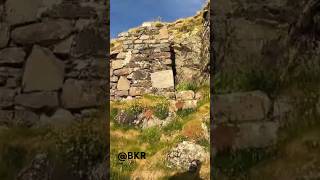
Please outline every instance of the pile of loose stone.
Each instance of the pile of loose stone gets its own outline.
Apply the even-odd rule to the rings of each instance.
[[[205,151],[204,147],[201,146],[192,142],[186,141],[181,142],[183,143],[178,144],[175,148],[171,149],[168,155],[167,154],[167,159],[168,163],[167,166],[171,168],[175,168],[183,170],[188,170],[190,166],[192,161],[197,160],[201,161],[199,162],[204,162],[207,156],[208,157],[209,157],[209,153]]]
[[[102,100],[99,95],[103,87],[107,76],[105,75],[107,64],[105,59],[108,39],[105,30],[106,18],[104,2],[100,1],[90,2],[85,0],[81,1],[46,1],[38,0],[22,3],[18,0],[8,0],[0,6],[2,14],[2,20],[0,24],[0,125],[15,125],[32,126],[42,124],[57,124],[64,125],[76,119],[85,117],[96,111]]]
[[[110,79],[111,83],[110,90],[111,99],[119,99],[140,97],[142,95],[148,93],[171,96],[174,91],[174,69],[173,60],[167,27],[162,25],[161,26],[157,26],[151,23],[144,23],[142,26],[132,31],[119,34],[119,41],[122,41],[122,48],[120,52],[114,52],[111,54]]]

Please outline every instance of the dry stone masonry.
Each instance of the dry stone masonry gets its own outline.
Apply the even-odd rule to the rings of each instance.
[[[56,1],[38,0],[22,3],[18,0],[8,0],[0,4],[0,9],[4,10],[0,24],[0,125],[40,126],[44,125],[63,126],[79,119],[86,117],[95,112],[102,102],[102,90],[106,83],[106,58],[107,41],[106,26],[105,1],[89,1],[85,0],[77,1],[60,0]]]
[[[169,39],[168,30],[166,26],[157,27],[147,23],[146,22],[143,26],[135,30],[119,34],[119,38],[123,43],[121,51],[110,55],[115,57],[111,59],[111,84],[110,89],[111,99],[130,98],[138,97],[144,94],[150,93],[154,93],[163,95],[167,93],[174,92],[174,78],[173,59]]]

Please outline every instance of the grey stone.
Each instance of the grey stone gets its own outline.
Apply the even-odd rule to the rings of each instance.
[[[113,76],[110,78],[110,82],[118,82],[118,77],[117,76]]]
[[[64,128],[69,127],[74,123],[76,118],[67,110],[63,109],[58,109],[53,115],[49,117],[46,115],[42,114],[40,118],[40,123],[39,121],[38,127],[47,127],[60,128]]]
[[[21,170],[17,175],[16,180],[49,180],[51,179],[53,166],[50,163],[49,158],[47,154],[37,154],[28,165]]]
[[[34,92],[36,93],[20,94],[15,97],[15,104],[20,105],[31,108],[36,109],[46,108],[53,109],[59,106],[58,97],[58,96],[57,92]]]
[[[164,27],[160,29],[159,32],[158,39],[168,39],[169,38],[168,29],[165,27]]]
[[[124,67],[124,60],[115,60],[117,61],[112,61],[112,65],[111,65],[113,70],[119,69],[123,67]]]
[[[145,93],[145,88],[139,87],[131,87],[129,91],[129,95],[132,96],[139,96],[143,95],[144,91]]]
[[[97,116],[99,112],[97,109],[85,109],[81,111],[81,116],[84,118],[92,118]]]
[[[27,3],[21,3],[21,1],[19,0],[7,0],[5,4],[6,10],[6,21],[11,25],[13,25],[25,23],[32,22],[37,20],[37,16],[39,8],[41,7],[42,1],[43,0],[34,0]]]
[[[192,142],[186,141],[182,141],[184,142],[180,143],[175,147],[170,150],[167,156],[167,166],[170,168],[176,168],[182,170],[189,170],[192,161],[197,160],[201,161],[199,162],[204,162],[209,155],[208,154],[203,147],[199,145]]]
[[[73,26],[71,22],[71,21],[60,19],[56,19],[58,20],[51,20],[43,22],[33,24],[25,26],[19,27],[13,30],[11,34],[11,39],[12,37],[13,41],[19,44],[27,44],[42,43],[55,40],[59,40],[63,39],[69,35],[73,30]]]
[[[124,68],[122,69],[114,70],[113,74],[114,72],[114,75],[118,76],[122,76],[129,75],[131,72],[129,68]]]
[[[183,102],[183,106],[182,109],[196,109],[197,107],[197,102],[199,101],[195,100],[187,100]]]
[[[15,110],[14,117],[14,123],[19,126],[23,126],[30,127],[39,122],[39,116],[35,113],[31,111],[27,110]]]
[[[118,79],[117,88],[118,90],[125,91],[129,90],[130,86],[130,82],[128,81],[126,77],[122,76],[121,76],[119,80]]]
[[[93,18],[97,16],[95,9],[92,7],[86,6],[82,6],[78,3],[77,3],[65,1],[64,2],[55,6],[50,10],[49,10],[42,15],[54,18],[68,18],[72,19],[81,18]]]
[[[68,79],[64,84],[63,86],[61,100],[62,98],[62,103],[64,108],[69,109],[77,109],[95,107],[99,105],[98,97],[99,95],[98,89],[99,91],[99,85],[97,82],[93,81],[85,81],[83,80],[79,81],[72,79]]]
[[[261,123],[248,123],[240,124],[239,127],[239,131],[237,136],[235,140],[234,149],[257,148],[261,148],[265,147],[270,146],[276,143],[277,139],[277,135],[279,126],[278,123],[274,122],[263,122]]]
[[[271,102],[267,95],[260,91],[253,91],[251,92],[247,92],[235,93],[223,95],[219,95],[215,97],[214,109],[214,115],[216,118],[216,122],[225,121],[225,120],[234,121],[243,121],[262,120],[266,118],[267,114],[270,110]]]
[[[174,81],[173,74],[172,70],[164,70],[166,71],[161,71],[153,73],[151,73],[151,75],[152,87],[157,88],[167,88],[174,87]]]
[[[6,81],[6,87],[11,88],[15,88],[19,86],[21,84],[19,84],[17,79],[15,78],[8,78]]]
[[[14,98],[16,94],[16,91],[11,89],[4,88],[0,88],[0,107],[3,108],[9,107],[13,105],[14,101]]]
[[[194,93],[192,90],[188,90],[186,91],[182,91],[176,92],[176,99],[179,100],[190,100],[194,99],[195,94]]]
[[[76,28],[79,32],[87,28],[92,22],[92,20],[88,19],[81,19],[77,20],[75,27],[76,27]]]
[[[147,35],[143,35],[138,39],[143,40],[145,40],[150,38],[151,37]]]
[[[10,31],[9,33],[10,27],[5,23],[0,23],[0,48],[3,48],[7,46],[10,38]]]
[[[134,71],[133,74],[133,79],[138,80],[145,80],[149,78],[150,77],[148,71],[144,70],[136,70],[138,71]]]
[[[106,53],[107,45],[107,40],[102,37],[101,33],[100,33],[95,30],[91,28],[89,29],[87,28],[82,31],[76,35],[75,40],[75,46],[74,46],[72,51],[72,55],[76,57],[79,57],[90,54],[92,56],[100,56],[105,57]]]
[[[14,111],[6,110],[0,110],[0,125],[7,124],[8,124],[12,123],[14,113],[12,112]]]
[[[128,91],[126,90],[120,91],[122,90],[119,90],[115,92],[115,95],[121,97],[125,97],[129,95]]]
[[[7,48],[0,51],[0,65],[7,65],[18,64],[22,64],[26,55],[25,51],[21,48],[15,47],[11,48]]]
[[[126,55],[126,53],[122,52],[120,52],[117,56],[116,58],[119,59],[125,59]]]
[[[62,85],[64,77],[64,63],[58,59],[47,49],[41,48],[40,46],[34,45],[32,52],[28,59],[26,63],[25,69],[23,77],[23,87],[24,87],[23,91],[26,92],[41,90],[42,91],[48,91],[60,89]]]
[[[273,110],[273,116],[275,117],[279,117],[281,118],[286,116],[291,112],[293,112],[294,108],[293,104],[294,104],[293,100],[288,97],[282,96],[283,97],[279,97],[275,100]]]
[[[72,44],[74,39],[74,36],[70,36],[70,37],[55,45],[54,48],[53,52],[57,54],[64,54],[66,55],[70,53],[71,51]]]

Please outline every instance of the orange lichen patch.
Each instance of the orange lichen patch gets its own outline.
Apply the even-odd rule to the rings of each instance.
[[[147,109],[144,113],[144,116],[147,120],[151,119],[153,115],[153,111],[151,109]]]
[[[176,105],[176,109],[182,109],[184,105],[184,102],[180,101],[178,101],[177,103],[176,101],[175,107]]]
[[[201,121],[199,120],[192,120],[188,122],[184,125],[184,126],[182,130],[182,135],[192,140],[193,140],[197,141],[205,138],[205,133],[203,127],[202,129]]]

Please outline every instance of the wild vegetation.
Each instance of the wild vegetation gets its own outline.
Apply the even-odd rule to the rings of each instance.
[[[111,179],[126,179],[133,178],[136,176],[148,177],[148,176],[159,179],[166,179],[176,173],[180,172],[179,169],[171,169],[167,167],[166,156],[169,150],[178,144],[186,140],[193,141],[203,146],[207,147],[207,152],[209,152],[209,140],[206,136],[201,126],[201,122],[205,117],[209,117],[209,97],[204,97],[201,105],[195,110],[188,109],[178,111],[175,116],[173,116],[169,123],[160,128],[156,126],[154,127],[142,129],[133,126],[129,127],[125,127],[115,122],[116,114],[121,109],[144,109],[144,111],[151,109],[157,117],[162,118],[166,117],[168,113],[168,101],[164,97],[151,95],[146,95],[139,99],[135,99],[130,101],[116,102],[112,102],[110,111],[112,112],[110,145],[111,149]],[[147,156],[146,160],[136,160],[120,162],[117,158],[117,154],[120,152],[130,152],[128,151],[142,152],[146,152]],[[207,178],[210,176],[209,167],[209,161],[207,158],[207,161],[200,173],[202,177]],[[208,88],[203,87],[203,91],[208,91]],[[207,118],[205,123],[209,124],[209,119]]]

